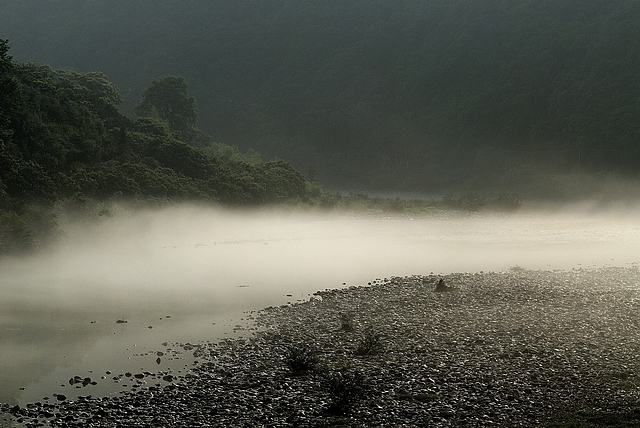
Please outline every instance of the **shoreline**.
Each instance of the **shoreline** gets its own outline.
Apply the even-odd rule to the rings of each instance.
[[[562,426],[563,421],[589,422],[604,417],[614,420],[635,421],[640,395],[640,318],[640,269],[634,268],[602,268],[544,271],[517,269],[504,272],[456,273],[442,277],[453,290],[440,293],[433,291],[439,276],[409,276],[375,280],[373,284],[318,292],[310,301],[264,309],[257,314],[255,324],[261,331],[250,337],[196,345],[194,355],[200,363],[192,372],[165,385],[150,385],[109,398],[82,397],[74,401],[35,403],[24,407],[0,405],[0,411],[12,414],[24,426],[176,426],[467,426]],[[305,351],[314,358],[313,370],[291,373],[290,350]],[[367,339],[377,339],[375,352],[358,355]],[[346,391],[346,404],[336,412],[337,397]]]

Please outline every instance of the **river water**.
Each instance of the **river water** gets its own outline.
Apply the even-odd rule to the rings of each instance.
[[[98,222],[66,225],[59,245],[32,257],[0,260],[0,403],[21,404],[55,398],[55,393],[67,396],[116,394],[126,387],[161,382],[148,374],[184,374],[194,362],[188,344],[247,334],[253,310],[308,299],[316,290],[366,284],[374,279],[396,276],[507,270],[516,267],[544,270],[636,265],[640,260],[640,217],[637,210],[522,210],[514,214],[458,213],[409,216],[326,214],[275,211],[243,212],[183,206],[164,210],[131,212],[117,209],[114,216]],[[126,375],[147,372],[143,380]]]

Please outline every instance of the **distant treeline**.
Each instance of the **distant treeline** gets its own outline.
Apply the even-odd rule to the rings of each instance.
[[[0,253],[32,249],[51,233],[55,232],[58,212],[94,210],[104,202],[159,204],[178,201],[206,201],[228,205],[247,205],[309,201],[320,194],[319,188],[284,161],[262,162],[256,153],[243,154],[238,149],[213,142],[209,136],[193,126],[197,117],[196,101],[188,94],[186,82],[180,76],[166,76],[152,81],[136,109],[139,117],[134,122],[120,113],[121,98],[118,88],[99,72],[82,73],[54,69],[48,66],[16,62],[9,56],[9,41],[0,39],[0,177]]]
[[[406,0],[284,1],[161,0],[39,1],[6,0],[0,7],[0,29],[13,42],[16,57],[83,71],[103,71],[122,89],[126,112],[130,112],[150,80],[165,75],[184,75],[201,109],[197,125],[220,142],[259,152],[266,158],[280,157],[321,182],[342,188],[438,191],[451,186],[479,187],[513,183],[536,174],[611,172],[637,177],[640,170],[640,24],[640,1],[570,0]]]

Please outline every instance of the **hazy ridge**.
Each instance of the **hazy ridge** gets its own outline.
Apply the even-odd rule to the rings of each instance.
[[[545,192],[559,196],[547,174],[615,174],[637,178],[640,162],[637,144],[640,109],[636,71],[640,63],[639,6],[637,2],[509,1],[365,1],[327,2],[113,1],[28,2],[8,0],[0,7],[0,36],[11,39],[15,57],[79,71],[104,71],[121,89],[128,112],[150,80],[166,74],[185,75],[201,109],[199,126],[221,143],[256,149],[268,159],[278,156],[335,188],[382,189],[431,191],[453,186],[509,186],[535,192],[530,182],[542,182]]]

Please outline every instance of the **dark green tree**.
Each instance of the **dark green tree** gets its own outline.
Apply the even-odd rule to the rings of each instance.
[[[134,109],[135,113],[140,117],[157,117],[167,122],[171,130],[175,132],[180,139],[190,142],[195,138],[196,134],[194,127],[198,114],[196,100],[188,94],[188,86],[186,80],[181,76],[173,76],[169,75],[158,79],[154,79],[151,84],[142,94],[143,99]]]
[[[114,83],[110,82],[105,74],[100,72],[91,72],[84,74],[75,75],[76,86],[84,99],[92,103],[97,113],[104,119],[108,118],[114,120],[119,121],[121,117],[120,112],[120,108],[122,101],[119,88]]]
[[[220,144],[212,145],[212,138],[193,127],[197,116],[194,99],[188,96],[184,78],[170,76],[153,82],[139,107],[140,118],[133,123],[119,112],[121,97],[117,86],[108,80],[107,75],[97,72],[81,73],[30,63],[19,63],[8,55],[9,42],[0,38],[0,254],[37,249],[56,234],[56,212],[62,208],[83,216],[105,201],[124,199],[140,202],[183,201],[188,200],[211,201],[232,205],[243,205],[303,200],[306,194],[304,177],[285,162],[262,163],[256,152],[252,163],[245,162],[237,149]],[[222,153],[231,150],[232,155],[220,162],[217,152],[201,150],[198,145],[213,148]]]
[[[14,66],[11,56],[8,55],[9,45],[8,41],[0,38],[0,86],[2,89],[0,92],[0,150],[2,150],[5,144],[5,140],[9,135],[8,127],[9,125],[9,115],[12,108],[13,92],[15,92],[16,84],[12,74]]]
[[[12,67],[12,59],[10,55],[8,55],[9,48],[9,44],[8,40],[0,39],[0,72],[4,73],[5,72]]]

